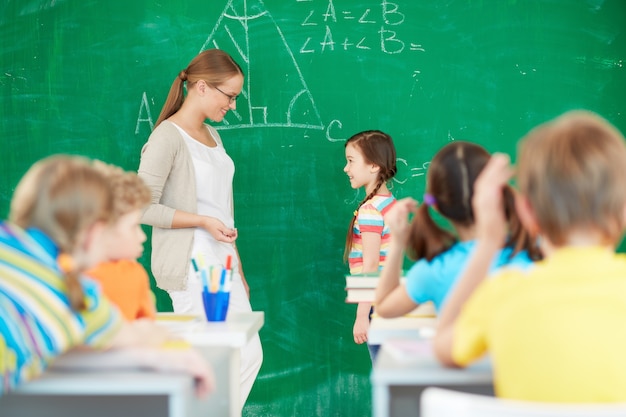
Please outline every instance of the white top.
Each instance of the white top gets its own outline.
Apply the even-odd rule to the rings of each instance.
[[[234,228],[232,192],[232,185],[235,169],[234,163],[225,150],[219,137],[213,137],[217,145],[213,147],[207,146],[192,138],[181,127],[176,126],[184,139],[192,156],[197,183],[197,190],[198,214],[219,218],[227,227]]]
[[[174,124],[181,134],[191,154],[196,178],[197,209],[198,214],[217,218],[230,228],[234,228],[233,205],[233,193],[232,186],[235,169],[234,162],[227,153],[219,137],[212,135],[216,143],[216,147],[209,147],[192,138],[186,131]],[[205,254],[207,265],[224,265],[229,254],[232,258],[232,269],[236,270],[238,259],[232,244],[217,241],[205,230],[201,228],[195,228],[193,253],[201,252]]]

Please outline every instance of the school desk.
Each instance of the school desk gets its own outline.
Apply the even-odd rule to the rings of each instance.
[[[458,369],[446,368],[439,364],[431,350],[429,339],[388,339],[383,344],[377,356],[371,375],[374,417],[382,417],[401,416],[405,417],[419,416],[421,392],[428,386],[437,386],[467,392],[489,395],[493,395],[491,361],[485,359],[465,369]]]
[[[432,302],[427,302],[420,305],[412,311],[400,317],[388,319],[378,316],[374,307],[374,311],[368,332],[368,344],[382,345],[384,341],[390,338],[428,338],[433,336],[436,325],[436,312]]]
[[[381,345],[387,340],[392,339],[426,339],[433,336],[436,328],[436,317],[410,316],[406,316],[389,319],[382,318],[374,314],[372,318],[368,332],[368,344]]]
[[[13,392],[0,398],[0,414],[4,417],[26,417],[30,416],[63,417],[80,417],[139,416],[162,417],[199,417],[227,415],[228,405],[220,394],[220,382],[228,377],[229,369],[227,363],[230,353],[228,349],[218,348],[201,353],[211,362],[217,383],[217,389],[208,397],[201,399],[194,397],[193,377],[180,373],[164,373],[138,369],[110,370],[76,370],[68,371],[54,365],[40,377],[23,385]],[[115,361],[110,354],[99,352],[80,353],[81,358],[73,357],[71,352],[61,359],[66,365],[74,361],[79,364],[91,360],[96,360],[106,363],[108,360],[113,368]]]
[[[241,416],[240,378],[240,348],[246,345],[249,341],[262,327],[264,323],[264,312],[253,311],[248,313],[229,313],[226,322],[208,322],[203,318],[193,316],[179,315],[172,313],[158,313],[157,322],[168,328],[170,332],[187,341],[201,350],[209,350],[219,347],[226,348],[230,351],[227,361],[229,371],[228,377],[222,380],[219,396],[223,399],[229,411],[222,415],[235,416]]]
[[[0,415],[4,417],[17,416],[21,417],[46,415],[46,417],[103,416],[147,415],[151,417],[241,416],[239,350],[264,324],[264,312],[232,313],[224,323],[209,323],[199,318],[169,314],[159,314],[158,321],[180,336],[192,343],[212,365],[216,379],[216,389],[210,397],[200,400],[193,397],[192,379],[185,375],[148,372],[139,370],[113,371],[80,371],[70,372],[55,370],[53,366],[38,379],[25,384],[11,394],[0,397]],[[99,360],[107,360],[108,356],[102,353],[92,353]]]

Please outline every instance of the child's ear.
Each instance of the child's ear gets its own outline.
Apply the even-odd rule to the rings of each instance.
[[[380,167],[378,165],[372,164],[371,167],[370,172],[373,173],[378,173],[380,171]]]
[[[540,231],[539,225],[537,223],[536,217],[533,209],[528,199],[523,195],[519,193],[515,193],[515,207],[520,220],[523,226],[531,236],[535,237],[539,235]]]
[[[81,234],[78,239],[77,245],[81,250],[83,267],[89,268],[95,265],[108,259],[108,255],[107,251],[109,235],[107,234],[108,228],[107,224],[103,221],[97,221]]]

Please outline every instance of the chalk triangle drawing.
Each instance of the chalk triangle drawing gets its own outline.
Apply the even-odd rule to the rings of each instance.
[[[293,53],[289,47],[281,30],[261,0],[229,0],[210,34],[203,45],[200,51],[212,48],[222,49],[228,52],[243,69],[245,77],[243,89],[237,103],[237,109],[228,113],[222,125],[216,126],[217,129],[235,129],[257,127],[288,127],[323,130],[325,128],[311,93],[307,86]],[[251,93],[251,84],[255,85],[254,93]],[[263,61],[271,65],[264,65],[258,61]]]

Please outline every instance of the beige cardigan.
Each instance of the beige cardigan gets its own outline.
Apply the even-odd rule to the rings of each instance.
[[[197,213],[197,198],[195,173],[191,155],[180,132],[172,123],[165,120],[151,134],[147,142],[142,149],[138,174],[146,183],[152,191],[152,200],[150,206],[143,212],[142,223],[152,226],[152,246],[151,269],[158,286],[165,290],[182,290],[186,289],[193,242],[194,228],[171,229],[175,210]],[[213,127],[206,125],[213,137],[220,141],[219,135]]]

